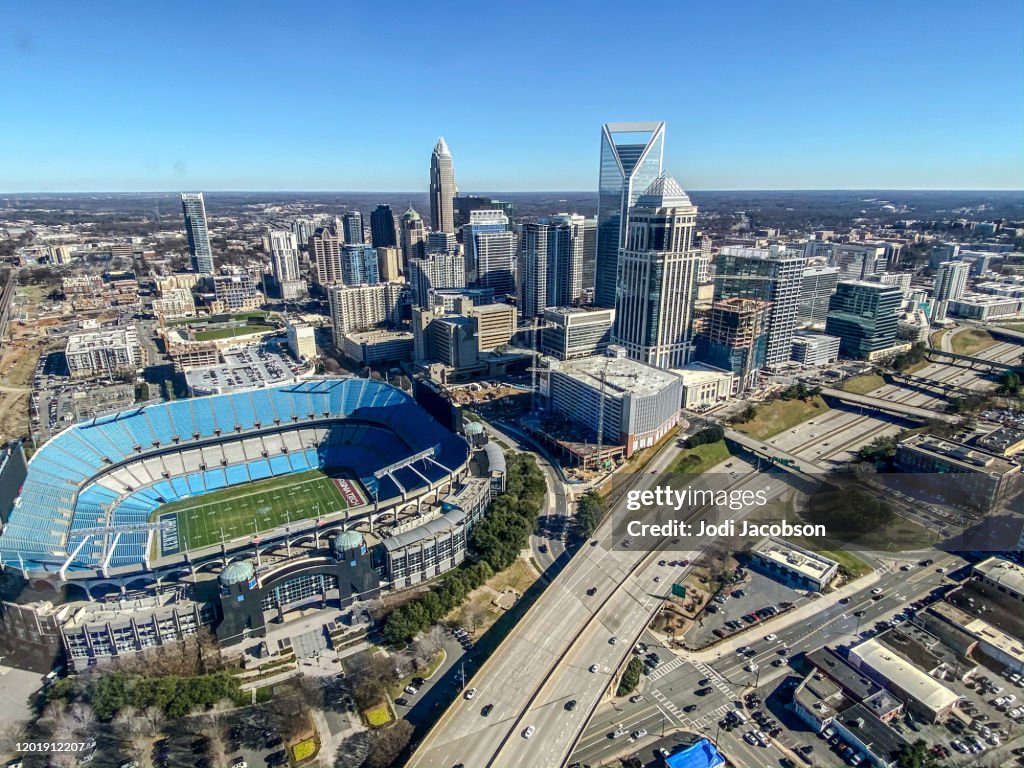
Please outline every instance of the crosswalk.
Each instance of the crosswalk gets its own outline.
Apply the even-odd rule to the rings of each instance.
[[[669,714],[678,720],[683,726],[687,725],[688,718],[686,718],[680,709],[669,699],[657,689],[650,689],[649,693],[658,703],[659,706]]]
[[[725,682],[719,673],[703,662],[697,661],[692,664],[709,680],[711,684],[730,699],[734,699],[734,693]]]
[[[687,659],[681,656],[677,656],[671,660],[661,665],[648,676],[648,682],[655,682],[686,663]]]

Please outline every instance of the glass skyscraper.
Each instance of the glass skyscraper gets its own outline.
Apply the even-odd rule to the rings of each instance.
[[[662,172],[665,126],[663,122],[606,123],[602,128],[595,270],[595,304],[604,307],[615,307],[619,249],[623,246],[628,212],[643,191],[647,189]]]
[[[455,182],[452,156],[443,136],[437,142],[432,153],[430,171],[430,203],[431,225],[436,232],[455,233],[454,218],[454,199],[459,193]]]
[[[371,214],[370,218],[371,228],[371,243],[374,248],[385,247],[398,247],[397,229],[395,217],[390,205],[384,204],[379,204]]]
[[[181,197],[187,240],[192,262],[193,269],[199,274],[214,274],[214,265],[207,224],[207,220],[203,193],[199,193],[181,193]]]

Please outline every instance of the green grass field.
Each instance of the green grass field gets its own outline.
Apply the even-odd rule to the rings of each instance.
[[[829,408],[821,397],[814,397],[806,401],[798,400],[778,400],[756,406],[756,415],[753,420],[733,426],[736,430],[762,440],[769,438],[783,431],[826,412]]]
[[[244,326],[195,331],[195,341],[203,341],[216,340],[233,337],[276,330],[274,326],[267,325],[259,323],[249,323]]]
[[[282,477],[270,478],[216,491],[163,505],[152,514],[154,520],[173,512],[177,517],[179,550],[192,550],[241,537],[251,536],[295,521],[313,518],[345,509],[348,505],[334,481],[319,469]]]

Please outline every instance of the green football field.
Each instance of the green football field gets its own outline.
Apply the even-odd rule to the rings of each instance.
[[[317,469],[292,475],[266,479],[216,491],[163,505],[153,513],[153,519],[173,522],[176,527],[159,534],[161,553],[167,555],[186,550],[190,551],[242,537],[249,537],[292,522],[324,516],[350,507],[338,486],[339,481],[359,489],[354,480],[335,480]]]

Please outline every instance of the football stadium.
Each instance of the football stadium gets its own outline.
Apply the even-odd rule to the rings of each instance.
[[[72,585],[89,600],[160,593],[170,585],[199,605],[194,615],[208,612],[222,642],[260,632],[267,622],[313,597],[343,606],[366,594],[411,586],[457,565],[464,557],[468,530],[487,508],[504,467],[500,450],[475,451],[463,436],[439,424],[410,395],[386,383],[357,378],[318,378],[274,387],[160,403],[87,420],[66,429],[38,448],[27,464],[15,499],[1,512],[0,561],[5,570],[16,570],[39,592],[49,583],[57,593]]]

